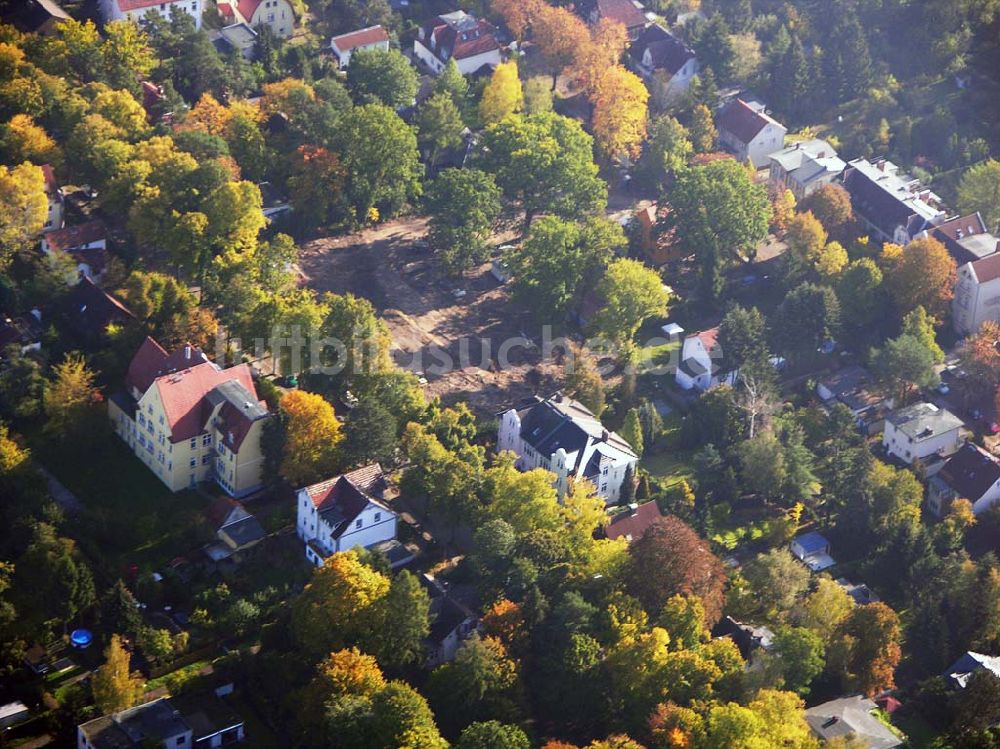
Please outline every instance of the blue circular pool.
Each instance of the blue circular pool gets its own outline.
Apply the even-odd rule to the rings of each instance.
[[[79,648],[85,648],[89,646],[93,640],[93,636],[90,630],[84,629],[78,629],[71,632],[70,639],[73,646]]]

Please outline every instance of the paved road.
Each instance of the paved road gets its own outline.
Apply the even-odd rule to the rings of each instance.
[[[43,467],[39,466],[38,470],[43,475],[47,482],[50,494],[54,500],[70,514],[79,514],[83,512],[84,506],[77,496],[64,486],[59,480]]]

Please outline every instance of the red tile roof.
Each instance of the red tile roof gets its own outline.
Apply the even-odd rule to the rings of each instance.
[[[985,283],[997,280],[1000,276],[1000,253],[998,253],[973,262],[972,265],[979,283]]]
[[[86,223],[67,227],[47,233],[44,238],[51,251],[66,251],[84,246],[107,238],[107,232],[102,220],[93,220]]]
[[[116,0],[117,7],[123,12],[143,9],[163,4],[172,5],[175,3],[180,4],[185,0]]]
[[[219,13],[224,17],[234,17],[234,12],[232,6],[229,4],[220,2],[217,6]]]
[[[733,135],[741,142],[745,144],[750,143],[756,135],[768,125],[775,122],[772,118],[761,112],[756,111],[741,99],[737,99],[726,107],[719,116],[717,125],[720,130],[725,130]]]
[[[251,22],[254,14],[257,10],[263,0],[238,0],[237,8],[239,12],[243,17],[247,23]]]
[[[337,49],[344,52],[360,47],[389,41],[389,36],[386,30],[380,25],[374,26],[340,35],[332,38],[331,43],[336,45]]]
[[[89,269],[91,275],[98,277],[102,275],[108,263],[108,254],[106,249],[102,248],[89,248],[91,249],[69,250],[68,253],[78,265],[85,264]]]
[[[646,18],[642,11],[629,0],[597,0],[597,10],[600,18],[615,21],[629,29],[646,25]]]
[[[46,194],[49,196],[55,196],[58,192],[59,186],[56,180],[53,167],[49,164],[45,164],[41,166],[43,172]]]
[[[210,504],[209,508],[206,513],[209,521],[214,529],[220,528],[233,510],[242,506],[238,501],[230,497],[220,496]]]
[[[640,539],[647,529],[663,516],[656,502],[652,501],[639,505],[634,509],[619,513],[613,516],[605,528],[605,534],[607,538],[612,540],[624,537],[631,541]]]
[[[719,328],[716,327],[711,329],[694,334],[703,344],[706,350],[710,351],[718,345]]]
[[[129,390],[135,389],[142,394],[148,389],[157,376],[161,375],[163,362],[167,359],[167,353],[158,342],[151,337],[147,336],[131,360],[125,378],[126,385]]]
[[[221,371],[214,363],[204,362],[187,369],[158,377],[152,385],[157,388],[171,432],[171,441],[176,443],[202,434],[205,416],[203,406],[204,399],[214,388],[223,383],[235,380],[245,387],[256,399],[256,393],[249,366],[244,363]]]
[[[458,60],[472,57],[498,49],[500,46],[496,39],[496,28],[486,20],[478,19],[475,35],[470,38],[468,32],[459,33],[451,26],[446,23],[442,23],[434,27],[432,34],[434,38],[439,58],[442,50],[450,50],[450,56]]]
[[[385,478],[380,464],[374,463],[344,474],[316,484],[306,487],[305,491],[316,508],[322,508],[327,501],[336,501],[336,497],[340,492],[345,490],[345,483],[358,491],[368,494],[376,490],[379,485]]]
[[[331,531],[333,538],[338,538],[350,525],[357,516],[371,503],[385,506],[371,494],[385,480],[380,465],[376,463],[369,465],[335,478],[306,488],[305,490],[315,506],[321,513],[336,508],[336,512],[324,517],[330,523],[337,522]]]

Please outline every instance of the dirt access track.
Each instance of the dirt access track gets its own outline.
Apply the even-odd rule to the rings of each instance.
[[[458,278],[445,277],[429,249],[419,247],[427,231],[426,218],[403,218],[349,236],[321,238],[304,244],[299,252],[302,283],[318,292],[351,293],[368,299],[388,325],[393,339],[393,355],[399,366],[424,375],[428,382],[424,389],[429,398],[440,396],[445,403],[464,401],[481,414],[491,414],[521,398],[553,387],[558,367],[554,362],[540,363],[540,352],[523,346],[510,347],[509,367],[501,372],[495,363],[502,343],[522,336],[521,313],[510,301],[506,288],[493,279],[488,263]]]

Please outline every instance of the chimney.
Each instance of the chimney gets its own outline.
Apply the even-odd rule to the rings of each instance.
[[[609,438],[609,432],[605,429],[606,430],[602,430],[601,438],[600,442],[608,442]]]
[[[190,360],[191,358],[191,346],[189,345],[185,345],[184,350],[184,356],[185,360]]]
[[[245,410],[249,411],[252,407],[252,403],[248,401],[245,401],[244,406]]]
[[[636,516],[637,512],[639,506],[638,503],[630,503],[629,506],[630,511],[632,516]]]

